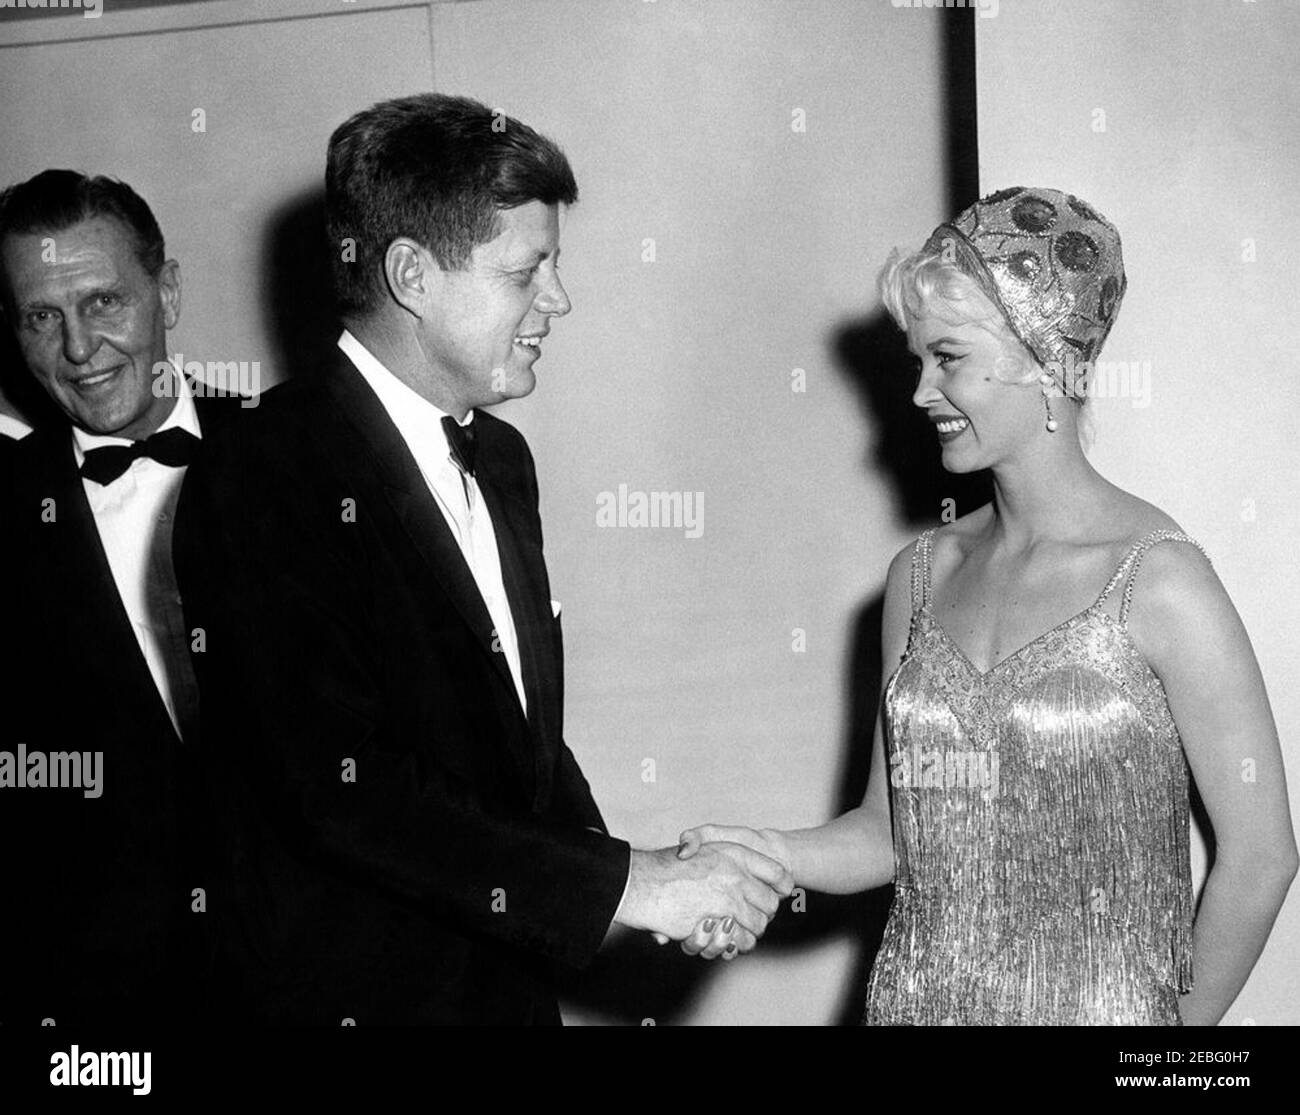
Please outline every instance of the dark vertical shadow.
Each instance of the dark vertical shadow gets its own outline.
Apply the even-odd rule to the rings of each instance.
[[[864,455],[863,466],[873,474],[884,474],[894,492],[899,514],[906,526],[917,531],[941,521],[965,514],[991,499],[991,479],[987,473],[955,474],[945,471],[935,434],[923,411],[912,400],[917,381],[915,362],[907,347],[906,337],[884,310],[842,326],[833,340],[834,355],[839,368],[856,391],[862,420],[870,432],[869,446]]]
[[[274,366],[267,378],[268,385],[301,374],[309,374],[333,359],[341,326],[336,313],[330,272],[331,262],[325,230],[323,188],[316,187],[289,199],[269,218],[264,243],[261,302],[265,309],[267,332],[275,345]]]
[[[946,136],[945,158],[947,167],[948,208],[952,216],[979,199],[978,140],[975,34],[976,10],[972,8],[944,10],[943,41],[944,105]]]
[[[917,376],[904,336],[884,311],[842,324],[831,341],[836,364],[854,387],[864,424],[871,434],[863,465],[870,472],[888,478],[903,522],[916,533],[935,523],[964,515],[992,498],[989,474],[957,475],[945,472],[933,430],[912,400]],[[955,214],[979,198],[975,63],[975,9],[942,10],[943,91],[948,216]],[[873,740],[886,669],[881,657],[882,591],[864,601],[854,617],[846,676],[846,723],[838,805],[841,812],[859,805],[867,788]],[[842,909],[850,932],[863,945],[856,968],[846,982],[837,1020],[840,1025],[856,1025],[861,1019],[867,981],[881,942],[893,895],[892,885],[855,897]]]

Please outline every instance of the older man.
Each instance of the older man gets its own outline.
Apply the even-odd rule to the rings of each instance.
[[[181,508],[201,523],[178,558],[189,621],[206,632],[206,651],[195,656],[230,872],[222,903],[250,1017],[296,1023],[557,1023],[552,964],[586,964],[614,922],[684,940],[707,913],[734,926],[735,948],[750,948],[792,883],[783,867],[738,845],[717,845],[684,862],[671,850],[639,852],[609,835],[576,760],[562,739],[562,640],[543,557],[536,477],[527,444],[515,429],[480,408],[531,393],[545,336],[571,305],[558,276],[560,206],[576,200],[574,176],[558,147],[526,126],[467,99],[425,95],[379,104],[341,125],[329,143],[326,208],[344,330],[334,363],[271,393],[253,417],[210,447]]]
[[[190,457],[201,439],[233,409],[229,398],[200,398],[167,360],[166,335],[180,317],[180,266],[165,256],[163,236],[147,203],[123,182],[52,169],[0,193],[0,283],[4,312],[29,370],[67,421],[40,428],[12,446],[0,493],[2,553],[7,595],[0,787],[0,844],[5,850],[5,955],[14,959],[0,983],[0,1015],[6,1023],[73,1024],[202,1017],[207,953],[206,873],[197,841],[203,834],[196,776],[197,695],[171,554],[175,509]]]

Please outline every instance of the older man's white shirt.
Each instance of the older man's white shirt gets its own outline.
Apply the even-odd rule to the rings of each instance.
[[[186,468],[168,466],[150,458],[137,458],[120,477],[105,486],[83,477],[83,485],[115,583],[146,663],[178,735],[183,739],[196,732],[198,704],[197,687],[189,657],[190,637],[184,626],[180,595],[172,558],[172,541],[175,513]],[[178,427],[201,439],[198,415],[189,384],[179,372],[174,372],[178,386],[176,404],[157,432]],[[105,446],[133,444],[129,438],[90,434],[74,427],[72,434],[77,467],[81,467],[88,450]]]

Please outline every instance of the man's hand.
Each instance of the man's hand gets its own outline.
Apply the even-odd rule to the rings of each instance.
[[[633,851],[628,888],[614,921],[633,928],[649,930],[659,936],[682,941],[691,936],[702,915],[712,931],[727,925],[726,934],[733,937],[737,951],[751,950],[779,906],[780,898],[791,894],[794,880],[782,865],[742,845],[717,844],[695,849],[688,859],[680,859],[674,847],[653,851]]]
[[[681,832],[678,857],[687,860],[696,855],[702,847],[710,844],[724,849],[729,845],[743,845],[780,864],[789,871],[792,865],[791,853],[782,833],[771,829],[757,830],[742,826],[726,826],[707,824]],[[756,940],[742,929],[722,918],[710,917],[699,921],[690,936],[680,942],[680,948],[689,955],[699,955],[710,960],[720,955],[727,960],[755,948]],[[667,940],[656,934],[662,944]]]

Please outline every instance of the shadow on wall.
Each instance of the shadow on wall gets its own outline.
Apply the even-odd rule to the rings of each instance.
[[[855,389],[864,423],[875,434],[863,464],[868,473],[882,475],[892,484],[903,524],[917,534],[942,519],[962,516],[992,499],[991,477],[985,472],[965,476],[945,472],[933,429],[912,399],[916,381],[915,365],[904,335],[884,310],[844,324],[833,339],[835,362]],[[882,655],[883,591],[866,598],[854,616],[845,676],[846,726],[837,806],[840,814],[861,804],[868,781],[874,732],[886,677]],[[979,197],[974,12],[973,8],[936,12],[944,21],[943,54],[946,173],[949,215],[959,212]],[[830,901],[840,929],[864,945],[845,984],[835,1021],[842,1026],[860,1022],[868,977],[880,945],[893,896],[893,886]],[[951,499],[950,514],[944,517],[945,501]],[[898,663],[887,664],[891,675]]]
[[[935,432],[921,409],[912,402],[917,376],[905,337],[886,312],[882,312],[842,326],[834,342],[836,362],[858,395],[862,419],[873,435],[863,463],[867,471],[890,481],[905,528],[916,534],[942,520],[963,516],[992,499],[990,473],[950,474],[943,468]],[[867,786],[874,730],[887,673],[882,658],[883,591],[864,600],[855,615],[845,680],[846,700],[846,735],[838,805],[841,813],[860,804]],[[852,992],[839,1013],[841,1025],[858,1022],[869,972],[878,950],[893,893],[892,885],[857,897],[846,905],[845,913],[855,939],[864,942],[857,969],[846,985]],[[890,662],[887,671],[891,675],[898,663]]]
[[[268,385],[302,374],[310,374],[335,358],[341,325],[336,312],[330,275],[331,259],[325,229],[323,188],[315,187],[290,199],[269,218],[264,243],[261,301],[265,313],[264,330],[274,346]]]

